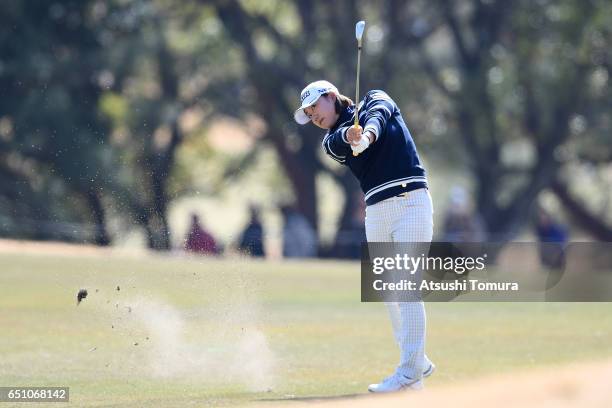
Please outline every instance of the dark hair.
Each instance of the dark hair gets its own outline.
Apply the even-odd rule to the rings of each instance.
[[[354,103],[350,98],[344,95],[340,94],[336,94],[335,107],[335,111],[338,115],[339,114],[343,111],[342,110],[349,106],[353,105]],[[327,97],[328,93],[321,95]]]

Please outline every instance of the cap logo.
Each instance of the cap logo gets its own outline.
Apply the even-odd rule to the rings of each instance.
[[[310,97],[310,92],[311,91],[307,90],[302,94],[301,98],[301,102],[303,102],[309,95]]]

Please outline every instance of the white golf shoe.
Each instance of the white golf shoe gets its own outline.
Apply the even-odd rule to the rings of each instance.
[[[422,375],[424,379],[430,376],[434,373],[436,368],[435,364],[431,363],[426,370],[425,370]]]
[[[385,393],[396,392],[406,390],[419,390],[423,388],[423,384],[422,380],[415,380],[396,373],[391,376],[384,379],[381,383],[377,384],[372,384],[368,386],[368,391],[375,393]]]

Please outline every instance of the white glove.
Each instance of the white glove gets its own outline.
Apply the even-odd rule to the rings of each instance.
[[[351,144],[351,148],[353,152],[353,155],[356,156],[361,153],[369,147],[370,143],[369,138],[363,134],[362,134],[360,139],[358,143],[356,144]]]

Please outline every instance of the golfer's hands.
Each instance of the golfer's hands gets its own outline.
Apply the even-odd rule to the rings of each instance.
[[[368,138],[364,135],[362,135],[357,144],[351,144],[351,148],[355,156],[361,153],[369,147],[370,143]]]
[[[358,144],[360,139],[362,135],[363,129],[361,126],[351,126],[347,131],[347,139],[349,143],[349,144],[354,145]]]
[[[354,156],[356,156],[362,152],[369,147],[370,143],[370,139],[368,134],[363,134],[361,126],[351,126],[347,131],[347,139],[349,142]]]

